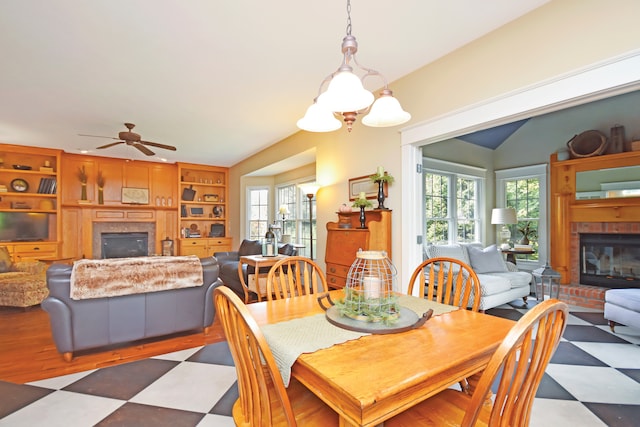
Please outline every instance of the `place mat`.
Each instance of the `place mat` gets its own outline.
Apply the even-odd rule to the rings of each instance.
[[[291,366],[302,353],[310,353],[371,334],[347,330],[331,324],[323,313],[267,325],[260,327],[271,350],[286,387],[290,382]],[[441,304],[411,296],[401,295],[397,298],[401,306],[409,308],[420,316],[430,309],[434,309],[434,316],[459,309],[458,307]]]

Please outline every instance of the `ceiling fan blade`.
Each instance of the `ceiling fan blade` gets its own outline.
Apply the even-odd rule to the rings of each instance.
[[[143,153],[148,156],[151,156],[155,154],[155,153],[143,145],[138,143],[135,143],[132,145]]]
[[[102,138],[118,140],[119,138],[104,136],[93,135],[85,134],[78,134],[78,136],[89,137],[93,137]]]
[[[143,144],[160,148],[173,151],[176,151],[176,147],[168,145],[153,142],[145,141],[140,141],[141,144]]]
[[[102,149],[107,148],[120,144],[124,143],[124,141],[120,141],[116,142],[101,146],[97,147],[97,149]]]

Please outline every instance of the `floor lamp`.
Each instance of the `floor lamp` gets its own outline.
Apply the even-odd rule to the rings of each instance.
[[[304,184],[300,185],[302,192],[307,196],[309,204],[309,212],[310,234],[310,254],[309,258],[313,260],[313,225],[312,221],[313,217],[312,208],[312,201],[317,192],[319,188],[318,184],[313,183]]]

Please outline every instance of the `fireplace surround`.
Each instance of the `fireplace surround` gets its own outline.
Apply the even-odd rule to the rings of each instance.
[[[147,251],[146,255],[155,255],[155,241],[156,239],[155,222],[93,222],[92,238],[93,246],[92,248],[93,258],[103,258],[102,235],[106,233],[108,234],[129,233],[146,234],[147,238]]]

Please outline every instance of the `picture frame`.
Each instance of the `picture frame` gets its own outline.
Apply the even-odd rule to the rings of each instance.
[[[122,191],[121,202],[124,204],[149,204],[149,188],[144,188],[122,187]]]
[[[348,180],[349,190],[349,200],[354,201],[358,198],[360,193],[364,192],[367,199],[377,199],[378,190],[379,186],[377,182],[371,181],[370,175],[360,176],[361,177],[352,178]],[[383,189],[385,197],[388,197],[388,184],[386,181],[383,185]]]

